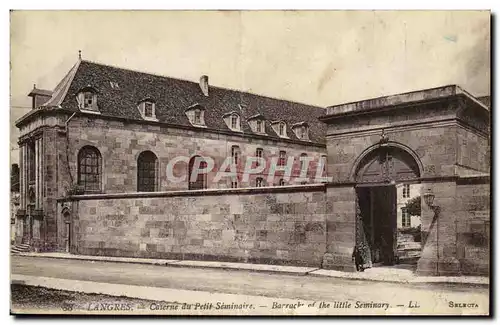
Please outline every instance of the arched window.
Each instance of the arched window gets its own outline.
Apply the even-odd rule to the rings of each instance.
[[[101,155],[98,149],[94,147],[90,146],[85,146],[79,151],[78,158],[78,184],[83,187],[84,191],[101,191],[102,166],[102,160]]]
[[[137,162],[137,190],[140,192],[154,192],[157,188],[158,160],[156,156],[153,152],[149,151],[143,151],[139,156]]]
[[[189,164],[189,170],[188,177],[189,189],[191,190],[206,189],[207,187],[207,174],[205,173],[198,173],[197,177],[195,181],[191,181],[191,177],[194,168],[198,168],[203,169],[207,168],[207,162],[200,157],[200,156],[195,156],[190,159]],[[200,166],[195,166],[195,161],[197,157],[201,159],[199,165]]]

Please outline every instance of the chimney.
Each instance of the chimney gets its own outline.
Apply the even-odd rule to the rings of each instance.
[[[208,76],[206,75],[202,75],[200,78],[200,87],[204,95],[208,97],[209,95],[209,91]]]

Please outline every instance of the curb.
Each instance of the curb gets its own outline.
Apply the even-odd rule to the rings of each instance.
[[[141,260],[137,258],[127,258],[105,259],[99,259],[99,257],[84,257],[80,258],[61,256],[44,256],[21,253],[19,254],[11,254],[11,256],[15,256],[41,258],[48,258],[66,260],[75,260],[96,262],[119,263],[123,263],[149,265],[163,266],[183,268],[214,269],[236,271],[243,271],[260,273],[294,275],[342,279],[346,280],[363,281],[387,283],[434,285],[458,285],[489,288],[491,283],[478,283],[440,280],[436,281],[410,280],[385,280],[373,278],[363,278],[347,277],[339,275],[332,275],[312,273],[323,269],[317,268],[307,271],[279,270],[246,268],[246,267],[219,266],[213,265],[202,265],[184,264],[186,260],[163,260],[153,261],[152,259],[146,260]]]
[[[373,282],[386,283],[405,284],[418,285],[458,285],[476,287],[480,287],[489,288],[490,284],[488,283],[476,283],[468,282],[446,281],[442,280],[440,281],[436,281],[402,280],[384,280],[380,279],[360,278],[345,277],[341,276],[320,274],[314,273],[307,273],[306,275],[317,277],[321,277],[341,279],[359,281]]]

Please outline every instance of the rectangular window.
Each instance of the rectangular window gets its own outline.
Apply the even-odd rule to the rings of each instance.
[[[262,130],[262,121],[258,120],[256,122],[256,131],[260,133],[264,132]]]
[[[406,208],[402,208],[402,227],[411,227],[411,218],[409,214],[407,209]]]
[[[263,183],[263,178],[259,177],[256,179],[256,187],[262,187]]]
[[[285,181],[282,179],[280,179],[279,182],[279,186],[284,186],[285,185]]]
[[[35,182],[36,161],[35,158],[35,142],[30,142],[28,145],[28,178],[30,183]]]
[[[286,162],[286,152],[284,151],[280,151],[279,153],[278,166],[285,166]]]
[[[403,187],[403,198],[409,198],[410,196],[410,185],[408,184],[404,184]]]
[[[285,132],[285,125],[284,123],[280,123],[279,126],[279,134],[280,136],[284,136]]]
[[[231,149],[231,155],[233,163],[233,164],[237,165],[238,164],[239,154],[239,147],[237,146],[233,146]]]
[[[238,126],[238,116],[234,115],[232,115],[231,118],[231,128],[234,129],[239,129]]]
[[[303,153],[304,154],[301,154],[299,159],[300,161],[300,168],[299,173],[301,173],[305,166],[305,159],[307,159],[307,154]],[[307,174],[307,171],[306,172]]]
[[[238,184],[237,180],[232,180],[231,183],[231,188],[238,188]]]
[[[303,137],[303,127],[299,127],[297,130],[297,135],[299,139],[302,139]]]
[[[145,117],[153,117],[153,103],[147,102],[145,102],[144,105],[144,113]]]
[[[263,149],[261,148],[257,148],[256,151],[256,157],[259,158],[263,158]],[[260,162],[258,160],[256,163],[256,166],[260,166]]]
[[[93,108],[93,100],[94,94],[90,92],[85,92],[84,95],[84,105],[83,103],[84,108],[91,109]]]
[[[195,110],[194,115],[194,123],[197,124],[201,124],[201,111],[199,110]]]

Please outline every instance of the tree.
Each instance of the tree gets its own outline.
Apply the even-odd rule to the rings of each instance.
[[[407,202],[405,207],[409,214],[415,216],[420,216],[421,214],[421,196],[418,196],[411,199]]]
[[[18,164],[12,164],[11,167],[11,192],[19,192],[20,172]]]

